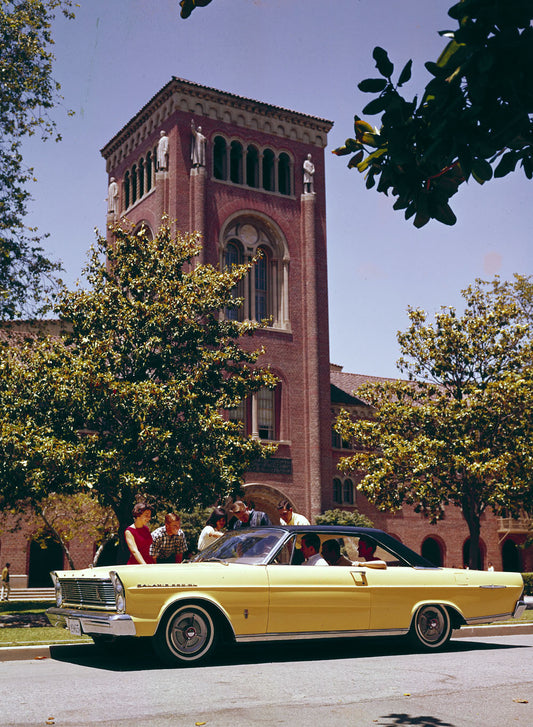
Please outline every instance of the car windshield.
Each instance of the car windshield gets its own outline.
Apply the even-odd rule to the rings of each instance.
[[[284,530],[272,528],[257,530],[238,530],[230,532],[200,552],[193,558],[193,562],[219,561],[261,565],[269,562],[274,558],[287,534]]]

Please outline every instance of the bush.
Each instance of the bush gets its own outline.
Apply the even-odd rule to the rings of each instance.
[[[349,511],[338,509],[333,509],[325,512],[315,518],[316,524],[349,526],[373,527],[373,523],[369,518],[355,510],[353,511]]]
[[[522,577],[524,582],[524,594],[529,596],[533,596],[533,573],[522,573]]]

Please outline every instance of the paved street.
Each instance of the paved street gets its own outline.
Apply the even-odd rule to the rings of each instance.
[[[370,639],[354,641],[242,646],[224,654],[211,666],[188,669],[165,669],[153,660],[148,646],[139,654],[139,642],[131,649],[105,654],[91,645],[53,647],[51,659],[0,662],[1,724],[5,726],[54,724],[64,727],[95,725],[102,727],[129,725],[235,727],[254,725],[319,725],[324,727],[409,725],[413,727],[503,727],[533,724],[533,635],[508,636],[454,640],[444,653],[413,655],[399,641]]]

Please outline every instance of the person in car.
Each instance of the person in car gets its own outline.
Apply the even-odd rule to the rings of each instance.
[[[302,536],[301,543],[301,551],[305,559],[302,565],[307,566],[328,566],[327,561],[320,555],[320,537],[315,533],[306,533]]]
[[[322,544],[322,555],[329,565],[334,566],[352,566],[352,561],[343,555],[341,553],[341,549],[339,541],[335,539],[329,539]]]

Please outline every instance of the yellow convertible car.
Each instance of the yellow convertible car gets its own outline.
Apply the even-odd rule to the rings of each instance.
[[[104,567],[52,572],[56,595],[56,606],[47,610],[50,623],[68,628],[72,634],[88,634],[97,642],[123,636],[150,637],[159,656],[169,664],[196,664],[208,658],[221,640],[240,642],[336,637],[406,635],[420,648],[436,649],[445,645],[454,629],[463,624],[485,623],[520,615],[526,606],[522,601],[523,583],[520,574],[456,569],[436,567],[385,532],[368,528],[325,526],[271,527],[232,530],[187,563]]]

